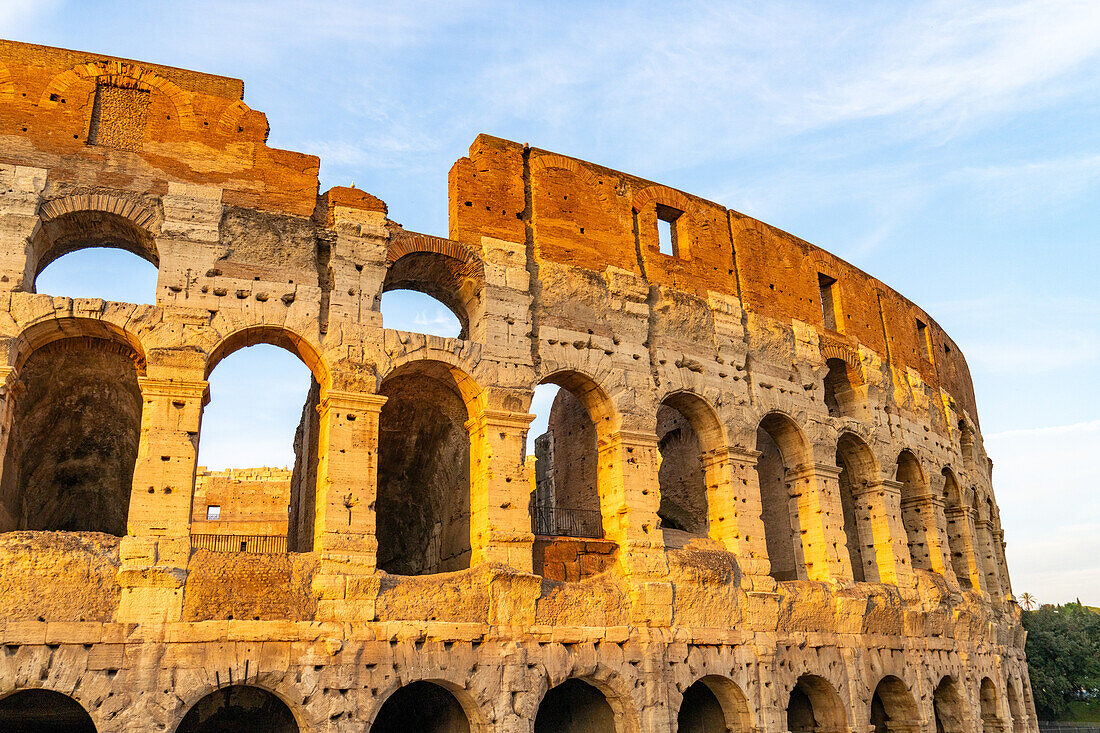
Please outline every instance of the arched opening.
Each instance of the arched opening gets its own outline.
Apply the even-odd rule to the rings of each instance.
[[[839,483],[844,529],[854,580],[876,582],[880,580],[877,564],[874,535],[868,510],[857,502],[856,495],[865,489],[876,477],[877,469],[873,453],[861,439],[850,433],[843,433],[838,442],[835,464],[840,468]]]
[[[192,706],[176,729],[176,733],[229,733],[239,731],[262,731],[266,733],[298,733],[299,728],[292,713],[285,703],[267,690],[247,685],[231,685],[211,692]]]
[[[570,679],[548,691],[539,705],[534,726],[535,733],[615,733],[616,729],[615,713],[604,694],[594,686],[582,680]]]
[[[972,489],[970,493],[974,520],[979,565],[985,580],[985,589],[991,596],[997,597],[1000,592],[1000,583],[996,564],[993,532],[992,525],[991,501],[983,501],[976,489]]]
[[[25,276],[25,290],[72,297],[100,298],[116,302],[155,303],[159,258],[154,239],[149,231],[124,216],[107,211],[83,210],[45,218],[32,238]]]
[[[281,329],[252,329],[232,335],[220,344],[208,360],[209,400],[203,410],[192,512],[192,543],[197,548],[219,551],[269,552],[308,551],[312,549],[317,453],[319,379],[324,379],[324,371],[316,352],[298,336]]]
[[[747,699],[739,688],[729,679],[716,676],[708,676],[697,681],[684,691],[683,698],[677,717],[677,730],[681,733],[739,733],[751,730],[751,721]]]
[[[0,700],[0,729],[8,733],[96,733],[96,728],[90,716],[79,703],[68,696],[54,691],[42,689],[28,689],[17,691]]]
[[[1012,730],[1016,733],[1024,733],[1027,728],[1026,716],[1015,684],[1012,679],[1007,679],[1005,685],[1006,695],[1009,707],[1009,711],[1012,718]]]
[[[440,361],[421,361],[405,364],[386,377],[378,391],[388,399],[381,411],[379,429],[377,517],[378,567],[386,572],[402,575],[423,575],[469,568],[471,556],[470,496],[471,444],[467,422],[473,416],[470,411],[477,388],[467,376]]]
[[[404,686],[393,693],[381,707],[370,729],[371,733],[469,733],[471,729],[470,721],[458,700],[449,690],[437,684],[424,681],[417,681]]]
[[[902,518],[912,564],[913,569],[933,570],[927,539],[923,506],[926,498],[925,483],[919,463],[912,452],[905,450],[900,453],[897,462],[896,479],[901,485],[901,498]]]
[[[481,271],[478,263],[470,257],[461,258],[433,251],[412,251],[398,257],[388,268],[382,287],[383,295],[392,291],[415,291],[428,296],[447,308],[460,323],[459,339],[470,339],[471,329],[477,327],[483,314],[482,294],[483,288]],[[429,333],[417,327],[416,331]],[[383,304],[388,300],[383,296]]]
[[[946,466],[941,473],[944,480],[943,497],[947,527],[948,542],[953,570],[960,585],[964,588],[972,588],[971,562],[967,539],[969,533],[967,516],[962,504],[962,496],[960,488],[951,469]]]
[[[980,708],[983,733],[1002,733],[1003,727],[999,710],[998,694],[994,682],[986,676],[980,683]]]
[[[844,360],[837,358],[831,358],[826,361],[828,370],[824,379],[824,401],[830,416],[835,417],[851,417],[856,415],[859,404],[859,396],[855,389],[856,382],[853,378],[852,369]]]
[[[392,290],[383,294],[380,307],[384,326],[390,329],[439,336],[445,338],[458,338],[463,331],[462,323],[456,314],[442,302],[421,292],[410,290]]]
[[[933,697],[933,705],[936,728],[936,733],[963,733],[966,729],[962,702],[957,683],[951,676],[945,676],[939,683],[935,690]]]
[[[124,536],[141,426],[142,398],[137,379],[144,374],[144,357],[133,339],[111,333],[103,327],[84,327],[84,322],[72,320],[63,323],[72,333],[85,332],[96,335],[69,337],[37,344],[33,335],[25,335],[28,353],[17,362],[11,425],[0,488],[0,530],[92,531]],[[49,331],[54,334],[64,332],[54,321]]]
[[[535,390],[531,411],[536,415],[528,433],[528,453],[535,456],[535,488],[531,500],[532,528],[536,537],[533,550],[534,572],[552,580],[567,581],[580,580],[608,569],[614,563],[616,546],[611,540],[600,541],[604,536],[604,519],[601,509],[599,449],[613,430],[615,413],[608,397],[591,378],[576,372],[560,372],[546,378]]]
[[[802,675],[798,680],[790,695],[787,711],[787,730],[793,733],[839,733],[846,729],[846,716],[843,704],[837,692],[829,682],[821,677],[813,675]]]
[[[789,418],[778,413],[771,413],[762,420],[757,431],[756,450],[760,452],[756,466],[761,497],[762,510],[761,517],[764,525],[766,545],[771,568],[771,576],[777,580],[793,580],[806,576],[800,544],[800,526],[797,503],[791,499],[789,471],[808,462],[808,450],[806,442],[796,424]]]
[[[661,403],[656,416],[658,445],[661,456],[659,475],[661,499],[658,515],[662,528],[668,532],[683,532],[690,535],[707,536],[709,528],[708,487],[718,478],[708,475],[708,467],[704,459],[706,453],[720,447],[724,442],[724,431],[713,411],[699,396],[679,391],[669,396]]]
[[[874,727],[874,733],[913,733],[921,728],[916,703],[904,682],[896,676],[886,676],[879,682],[872,697],[871,712],[871,723]]]

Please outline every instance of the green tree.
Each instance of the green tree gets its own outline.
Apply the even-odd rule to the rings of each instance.
[[[1028,633],[1026,647],[1031,682],[1037,713],[1041,720],[1065,720],[1071,702],[1100,695],[1100,614],[1078,603],[1070,603],[1063,606],[1045,605],[1035,611],[1025,611],[1022,618],[1023,624]]]

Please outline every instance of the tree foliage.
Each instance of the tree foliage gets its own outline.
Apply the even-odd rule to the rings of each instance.
[[[1063,606],[1045,605],[1034,611],[1025,611],[1022,618],[1023,624],[1028,633],[1026,647],[1031,682],[1037,713],[1041,720],[1060,720],[1066,718],[1071,702],[1092,699],[1100,694],[1100,613],[1079,603],[1071,603]]]

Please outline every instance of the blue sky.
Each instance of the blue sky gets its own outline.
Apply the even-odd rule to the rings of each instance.
[[[1100,2],[1082,1],[805,3],[683,3],[287,2],[91,3],[0,1],[0,34],[8,38],[118,55],[244,78],[247,104],[268,114],[272,145],[321,155],[322,188],[351,182],[389,202],[390,216],[411,230],[447,234],[446,171],[482,131],[624,170],[706,197],[774,224],[842,256],[920,303],[948,330],[969,358],[1006,535],[1014,588],[1050,602],[1080,599],[1100,606],[1100,511],[1095,474],[1084,467],[1100,455],[1100,204]],[[204,426],[203,461],[285,463],[307,376],[303,368],[258,346],[220,364]],[[234,401],[246,400],[245,387],[260,389],[254,396],[288,393],[286,414],[271,413],[271,438],[231,425]],[[413,303],[397,308],[386,320],[433,321],[433,306]],[[64,258],[43,274],[67,295],[77,283]],[[240,377],[251,369],[252,358],[272,382],[266,387]],[[214,441],[206,429],[228,424]],[[241,434],[256,438],[253,446],[238,445]]]

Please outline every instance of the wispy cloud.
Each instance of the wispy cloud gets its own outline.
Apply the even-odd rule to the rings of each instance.
[[[986,440],[1025,437],[1059,435],[1070,433],[1095,432],[1100,430],[1100,419],[1066,425],[1010,430],[1003,431],[986,436]]]

